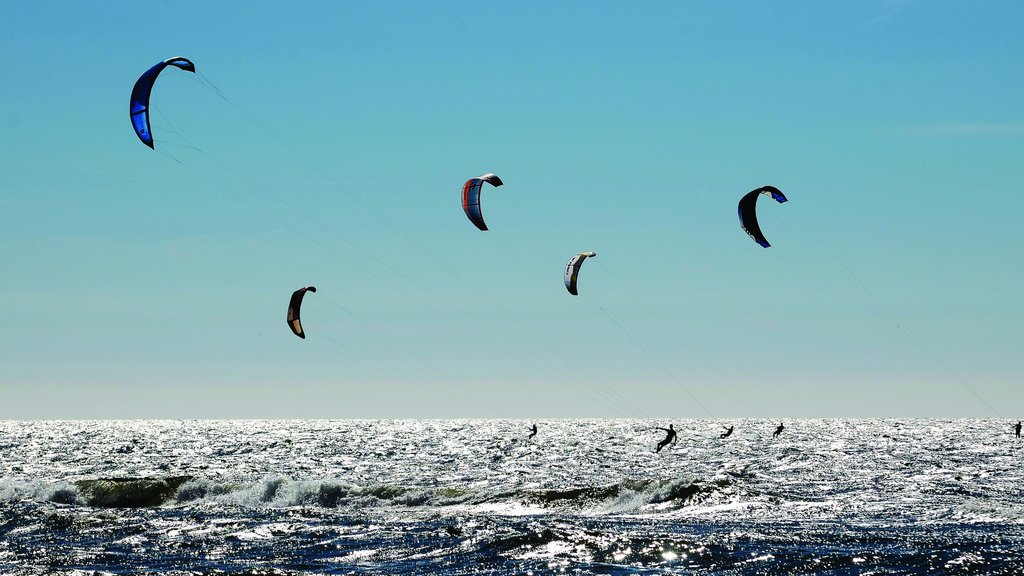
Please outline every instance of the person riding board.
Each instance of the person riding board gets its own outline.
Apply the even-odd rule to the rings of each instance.
[[[657,444],[656,453],[666,446],[670,443],[675,444],[677,441],[677,434],[672,424],[670,424],[668,428],[656,428],[659,430],[664,430],[667,434],[665,438]]]
[[[1015,426],[1015,432],[1016,438],[1020,438],[1021,436],[1022,422],[1019,420],[1017,424]]]
[[[532,439],[533,437],[537,435],[538,429],[536,424],[533,424],[531,431],[532,432],[528,435],[528,439]]]
[[[773,434],[773,438],[775,438],[779,436],[782,432],[784,430],[784,426],[782,422],[781,421],[779,425],[776,429]]]
[[[730,426],[726,428],[724,433],[720,434],[720,438],[723,439],[728,437],[733,433],[734,427],[735,426]]]

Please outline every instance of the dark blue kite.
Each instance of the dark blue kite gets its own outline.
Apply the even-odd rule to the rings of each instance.
[[[182,70],[195,73],[195,65],[185,57],[172,57],[157,64],[141,75],[133,87],[130,104],[130,116],[133,127],[140,140],[150,148],[154,148],[154,143],[151,131],[149,115],[149,107],[150,95],[157,76],[168,66],[173,66]]]
[[[781,203],[787,202],[787,199],[781,191],[772,186],[764,186],[751,191],[744,195],[739,202],[738,207],[739,220],[742,228],[753,240],[766,249],[771,246],[764,236],[758,224],[755,208],[758,197],[762,194],[770,196],[778,202]]]

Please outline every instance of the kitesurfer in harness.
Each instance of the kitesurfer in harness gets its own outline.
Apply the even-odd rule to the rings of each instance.
[[[532,432],[528,435],[528,439],[532,439],[537,434],[538,430],[537,425],[533,424],[531,431]]]
[[[1016,438],[1020,438],[1021,436],[1022,422],[1018,421],[1014,428],[1015,428],[1015,432]]]
[[[773,434],[773,438],[777,437],[781,434],[784,429],[784,425],[781,421],[779,425],[776,429]]]
[[[728,437],[733,433],[734,427],[730,426],[726,428],[724,433],[720,434],[720,438],[723,439]]]
[[[659,451],[670,443],[675,444],[677,440],[677,434],[672,424],[670,424],[669,428],[658,428],[656,429],[666,431],[667,434],[665,438],[657,444],[656,452],[661,452]]]

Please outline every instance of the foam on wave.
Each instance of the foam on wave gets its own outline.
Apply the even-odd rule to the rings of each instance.
[[[528,489],[499,492],[489,489],[467,489],[456,487],[411,487],[383,484],[363,486],[334,479],[298,480],[283,476],[268,476],[257,481],[227,483],[193,476],[172,476],[163,478],[103,478],[54,483],[0,479],[0,501],[28,500],[109,508],[135,508],[208,502],[234,506],[282,508],[300,506],[359,509],[385,506],[400,507],[490,506],[504,504],[522,504],[536,510],[566,510],[622,513],[656,505],[660,507],[676,508],[721,492],[731,484],[729,477],[720,477],[708,482],[686,479],[665,480],[627,479],[614,484],[556,489]]]

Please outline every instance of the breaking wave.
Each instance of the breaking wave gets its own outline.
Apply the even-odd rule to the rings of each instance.
[[[282,508],[298,506],[316,506],[326,508],[359,509],[387,506],[398,507],[436,507],[499,504],[527,506],[541,514],[546,510],[602,513],[626,513],[654,505],[676,508],[724,494],[734,481],[724,476],[708,482],[688,479],[667,480],[627,479],[609,485],[551,489],[526,489],[503,492],[491,490],[454,487],[411,487],[382,484],[363,486],[332,479],[298,480],[283,476],[269,476],[252,483],[224,482],[193,476],[171,476],[162,478],[103,478],[53,483],[6,479],[0,480],[0,501],[30,500],[102,508],[140,508],[160,506],[180,506],[206,502],[243,507],[261,507]]]

